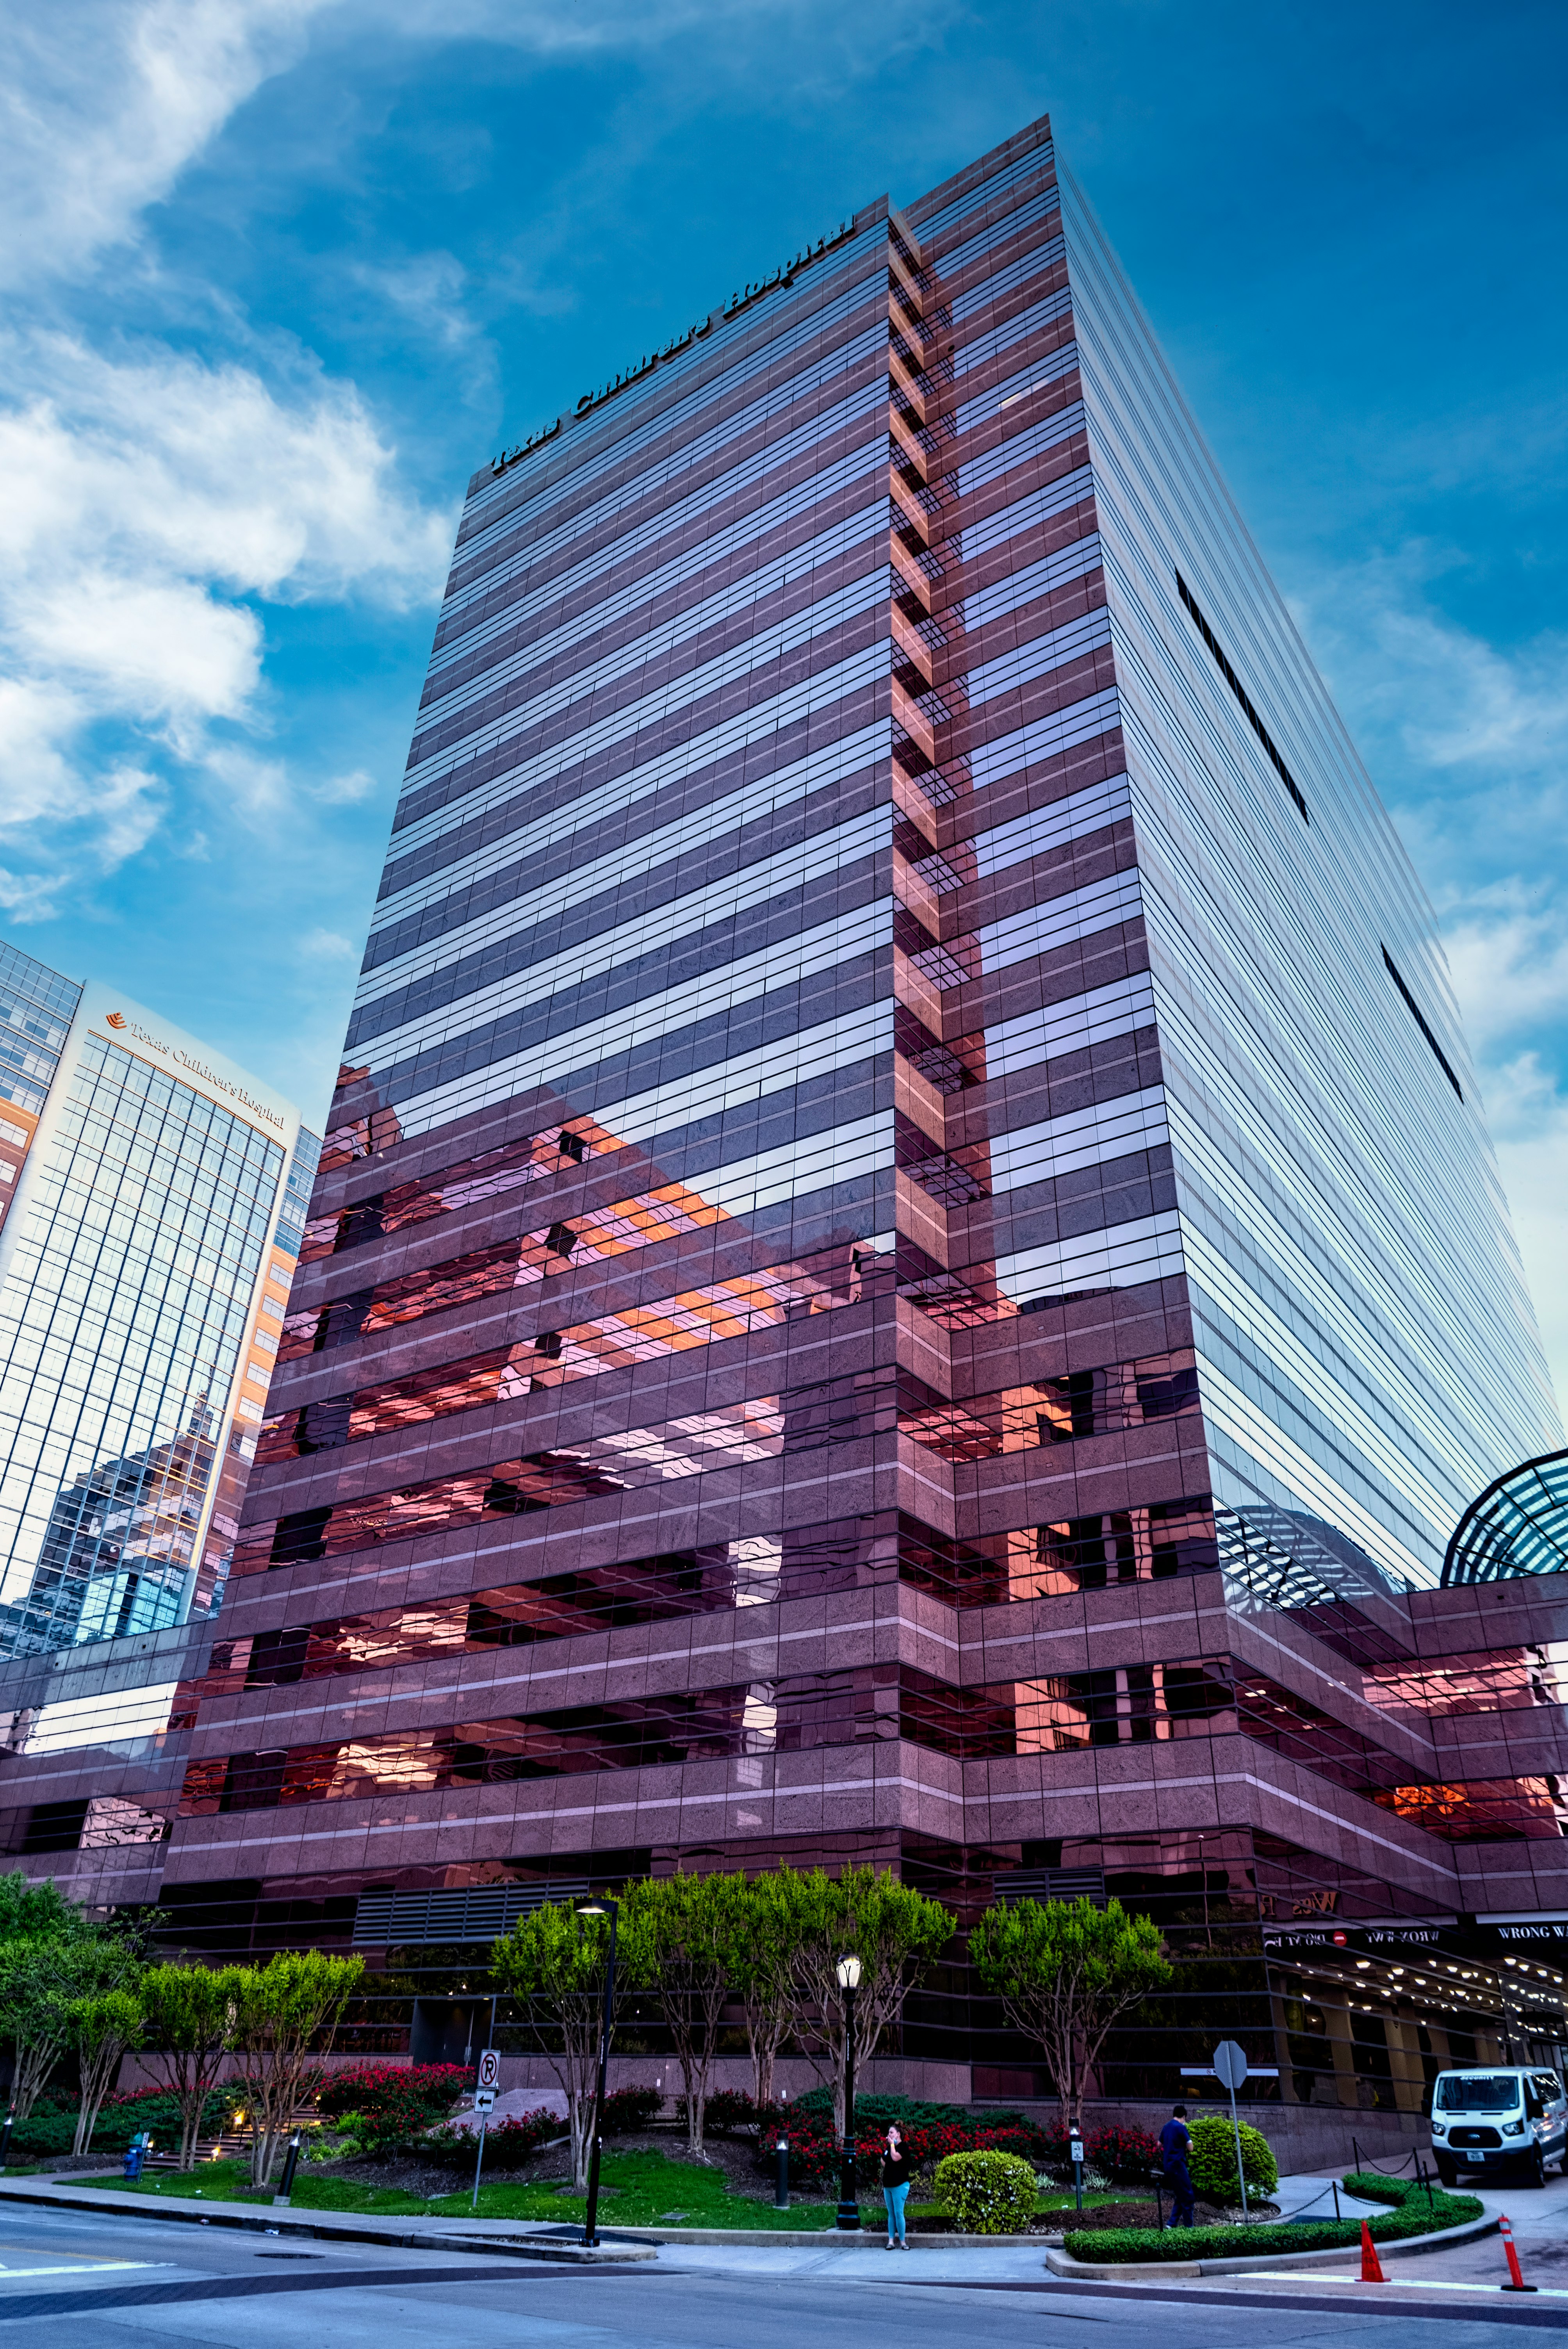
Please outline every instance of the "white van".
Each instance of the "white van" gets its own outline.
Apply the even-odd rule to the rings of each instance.
[[[1452,2187],[1460,2168],[1522,2172],[1526,2184],[1543,2186],[1546,2162],[1556,2159],[1568,2175],[1568,2097],[1556,2073],[1532,2067],[1501,2066],[1441,2072],[1435,2082],[1431,2124],[1433,2160],[1442,2184]]]

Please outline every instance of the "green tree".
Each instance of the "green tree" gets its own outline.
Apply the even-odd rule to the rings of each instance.
[[[984,1988],[998,1999],[1014,2028],[1039,2045],[1070,2124],[1080,2125],[1085,2081],[1096,2065],[1107,2037],[1121,2016],[1172,1979],[1159,1930],[1148,1918],[1129,1916],[1114,1898],[1101,1909],[1084,1897],[1074,1902],[1021,1900],[990,1909],[969,1935],[969,1958]]]
[[[143,2023],[142,2007],[132,1979],[121,1986],[70,2000],[66,2010],[68,2038],[77,2056],[80,2088],[80,2103],[72,2152],[77,2156],[88,2149],[101,2107],[127,2050],[139,2039]]]
[[[573,2185],[586,2185],[589,2137],[596,2085],[596,2069],[609,1937],[608,1917],[580,1915],[572,1903],[549,1903],[518,1919],[511,1933],[495,1942],[491,1960],[494,1981],[521,2008],[524,2034],[548,2063],[566,2095]],[[629,1968],[623,1969],[618,1942],[616,1998],[619,2002],[629,1972],[641,1972],[634,1938]]]
[[[742,2004],[754,2075],[754,2095],[758,2109],[772,2103],[776,2058],[795,2027],[797,1999],[792,1965],[805,1930],[806,1909],[797,1892],[801,1879],[787,1869],[758,1874],[749,1884],[733,1916],[727,1963],[730,1984]]]
[[[253,2187],[265,2188],[296,2107],[317,2091],[322,2076],[321,2058],[329,2053],[339,2020],[364,1967],[363,1959],[335,1957],[312,1950],[275,1953],[265,1968],[235,1968],[231,1980],[229,2042],[242,2060],[252,2117],[252,2176]]]
[[[205,2102],[228,2063],[231,2020],[237,2014],[241,1969],[212,1970],[198,1964],[166,1963],[150,1968],[140,1983],[148,2041],[140,2060],[170,2094],[181,2113],[181,2131],[178,2168],[183,2172],[192,2170]]]
[[[18,2123],[26,2118],[72,2034],[72,2003],[122,1987],[139,1970],[134,1949],[119,1938],[87,1928],[71,1922],[63,1937],[17,1940],[0,1945],[0,2037],[11,2042],[15,2057],[10,2108]]]
[[[653,1992],[671,2036],[685,2082],[689,2153],[702,2157],[704,2108],[729,1984],[730,1962],[748,1891],[744,1874],[714,1874],[649,1878],[628,1889],[622,1913],[630,1982]]]
[[[890,1871],[861,1866],[830,1878],[820,1868],[799,1875],[786,1868],[779,1870],[780,1898],[795,1906],[799,1930],[789,1964],[793,2000],[792,2029],[805,2046],[813,2066],[831,2085],[836,2131],[841,2136],[844,2126],[845,2001],[837,1979],[837,1963],[846,1953],[859,1956],[862,1971],[855,2000],[855,2050],[857,2067],[869,2064],[887,2030],[898,2022],[909,1986],[936,1958],[954,1930],[954,1919],[941,1904],[899,1881]]]
[[[18,1870],[0,1878],[0,1945],[18,1940],[65,1940],[87,1930],[79,1908],[63,1899],[53,1878],[29,1878]]]
[[[58,1959],[63,1943],[41,1940],[21,1940],[0,1945],[0,2034],[12,2045],[14,2062],[9,2106],[17,2123],[26,2120],[67,2042],[67,2000],[60,1994]]]

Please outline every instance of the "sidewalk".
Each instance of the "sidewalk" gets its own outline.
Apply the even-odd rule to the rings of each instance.
[[[388,2218],[162,2195],[150,2196],[52,2182],[43,2178],[0,2179],[0,2201],[150,2220],[234,2229],[243,2231],[348,2242],[371,2242],[401,2248],[497,2252],[570,2265],[625,2263],[656,2258],[655,2246],[622,2238],[588,2251],[568,2230],[540,2221],[409,2216]]]

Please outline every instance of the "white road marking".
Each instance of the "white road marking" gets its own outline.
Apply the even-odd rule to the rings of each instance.
[[[164,2262],[84,2261],[71,2266],[52,2266],[16,2269],[0,2265],[0,2282],[42,2276],[77,2275],[150,2269],[169,2264]]]

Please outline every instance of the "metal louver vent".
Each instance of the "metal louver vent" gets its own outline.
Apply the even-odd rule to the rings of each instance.
[[[500,1884],[425,1891],[370,1891],[359,1896],[352,1939],[356,1948],[492,1941],[508,1932],[519,1918],[550,1902],[585,1898],[588,1889],[586,1879],[571,1879],[542,1885]]]
[[[1106,1899],[1103,1868],[1092,1867],[1047,1868],[1017,1871],[994,1878],[995,1900],[1005,1904],[1022,1899],[1074,1901],[1085,1896],[1098,1906],[1103,1906]]]

